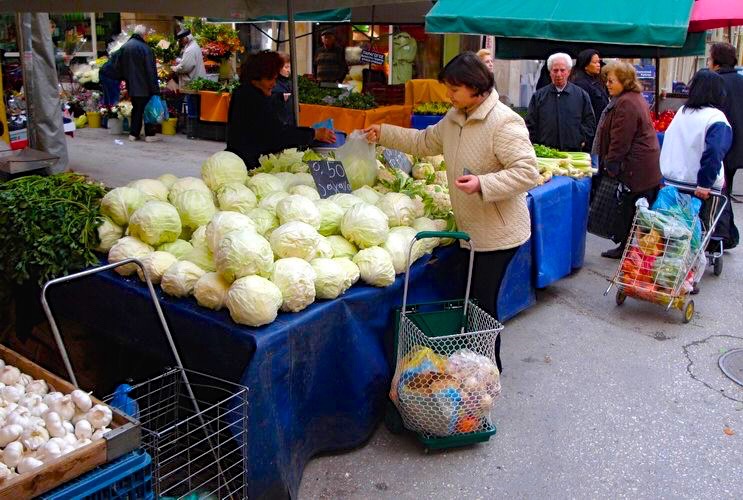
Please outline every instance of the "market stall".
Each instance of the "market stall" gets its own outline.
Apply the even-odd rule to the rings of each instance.
[[[385,123],[405,127],[410,126],[411,106],[399,105],[383,106],[366,110],[362,110],[307,104],[300,104],[299,126],[311,126],[316,123],[332,119],[335,129],[349,134],[353,131],[365,128],[371,125]]]

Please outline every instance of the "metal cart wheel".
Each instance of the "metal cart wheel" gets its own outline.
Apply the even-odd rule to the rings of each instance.
[[[623,305],[627,297],[627,296],[623,291],[619,290],[618,290],[615,297],[615,301],[617,306],[619,306]]]
[[[713,272],[715,276],[719,276],[722,274],[723,268],[723,257],[721,254],[720,256],[715,258],[714,260],[713,267]]]
[[[690,322],[693,317],[695,309],[694,302],[693,300],[689,300],[685,305],[683,309],[683,323],[685,324]]]

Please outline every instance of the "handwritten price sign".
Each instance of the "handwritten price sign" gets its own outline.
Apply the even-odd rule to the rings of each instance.
[[[314,179],[320,196],[324,199],[339,193],[351,193],[352,190],[345,171],[342,162],[335,160],[324,160],[322,161],[312,161],[308,162],[310,172]]]

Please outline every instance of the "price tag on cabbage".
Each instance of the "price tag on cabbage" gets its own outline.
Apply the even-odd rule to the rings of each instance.
[[[383,151],[383,155],[388,164],[394,168],[398,168],[399,169],[407,174],[410,174],[412,170],[412,164],[410,160],[405,153],[397,150],[390,149],[386,149]]]
[[[312,177],[315,181],[318,192],[323,199],[339,193],[351,193],[352,190],[344,168],[342,162],[335,160],[324,160],[322,161],[309,161],[308,163]]]

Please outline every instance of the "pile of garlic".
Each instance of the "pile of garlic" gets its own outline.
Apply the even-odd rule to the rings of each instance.
[[[71,452],[103,437],[110,430],[107,426],[112,422],[112,410],[106,405],[94,404],[89,394],[81,390],[75,390],[66,395],[59,392],[50,392],[45,380],[36,380],[0,359],[0,483],[41,466],[46,462]]]

